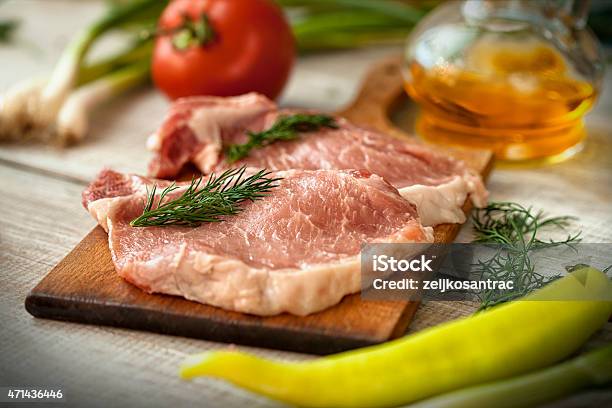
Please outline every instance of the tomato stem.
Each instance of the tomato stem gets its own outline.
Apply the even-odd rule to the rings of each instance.
[[[188,15],[184,15],[183,22],[181,25],[171,30],[168,34],[172,34],[172,45],[178,50],[183,51],[190,48],[204,46],[214,40],[215,36],[215,33],[208,17],[205,13],[202,13],[198,19],[194,20],[190,19]]]

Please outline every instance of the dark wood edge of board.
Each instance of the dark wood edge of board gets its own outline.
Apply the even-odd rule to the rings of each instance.
[[[309,331],[300,332],[282,327],[272,327],[242,322],[240,325],[228,324],[220,319],[173,314],[171,319],[167,319],[167,313],[151,310],[146,311],[147,319],[142,318],[143,309],[124,305],[94,304],[52,297],[30,292],[25,299],[25,308],[33,317],[88,324],[124,328],[207,340],[305,353],[325,355],[377,344],[373,340],[349,336],[338,335],[331,337],[326,334]],[[82,308],[87,310],[87,319],[78,311]],[[156,294],[151,296],[165,296]]]

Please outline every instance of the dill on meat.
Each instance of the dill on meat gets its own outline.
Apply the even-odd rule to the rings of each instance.
[[[222,221],[224,216],[237,214],[242,210],[239,204],[245,201],[254,201],[265,196],[274,188],[278,186],[277,182],[281,179],[268,177],[271,173],[265,170],[259,171],[251,176],[245,177],[245,166],[238,169],[230,169],[219,175],[211,174],[205,183],[203,177],[193,178],[188,188],[179,196],[171,200],[166,200],[169,194],[180,188],[174,183],[164,189],[156,200],[157,185],[154,185],[151,191],[147,191],[147,198],[142,214],[130,222],[130,226],[137,227],[160,226],[176,225],[193,227],[205,222],[215,222]]]
[[[282,141],[293,140],[299,137],[299,133],[316,131],[324,127],[335,129],[337,125],[334,118],[330,116],[321,114],[295,114],[293,115],[280,116],[276,121],[269,129],[259,132],[246,132],[249,138],[247,142],[243,144],[234,144],[227,147],[226,152],[228,162],[232,163],[246,157],[252,149],[266,146],[277,141]]]

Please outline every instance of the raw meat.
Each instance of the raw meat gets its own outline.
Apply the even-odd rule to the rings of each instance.
[[[295,141],[276,142],[266,147],[252,150],[249,156],[231,165],[244,165],[271,170],[304,169],[308,170],[327,169],[363,169],[382,177],[398,189],[403,196],[416,205],[423,225],[435,225],[443,223],[460,223],[466,221],[462,206],[469,195],[476,206],[486,205],[487,193],[480,177],[462,162],[434,152],[424,145],[400,140],[374,131],[355,126],[344,119],[337,118],[338,129],[327,129],[305,134]],[[175,103],[169,116],[159,131],[150,137],[148,145],[156,154],[150,166],[150,175],[163,178],[175,176],[185,163],[192,162],[205,174],[229,167],[224,159],[223,148],[229,144],[246,142],[245,129],[257,132],[269,128],[279,116],[297,112],[290,110],[278,110],[273,102],[258,94],[249,94],[230,98],[206,97],[191,98]]]
[[[201,163],[216,163],[221,155],[223,141],[232,140],[235,134],[240,134],[247,128],[259,129],[263,127],[266,113],[276,110],[276,105],[264,96],[254,93],[228,98],[212,97],[196,97],[180,99],[172,104],[171,108],[163,124],[156,134],[149,138],[147,144],[148,148],[157,152],[156,157],[149,163],[149,175],[159,178],[171,178],[177,175],[183,166],[188,162]],[[207,167],[206,175],[211,168]]]
[[[162,188],[166,182],[104,170],[83,194],[83,204],[109,235],[109,243],[115,267],[120,276],[146,291],[176,295],[226,309],[260,315],[273,315],[283,312],[304,315],[321,310],[337,303],[346,295],[360,290],[360,250],[362,244],[370,242],[433,242],[432,228],[421,226],[414,206],[400,196],[398,191],[378,176],[362,171],[321,170],[317,171],[293,170],[273,173],[274,177],[283,177],[271,194],[258,201],[245,203],[242,212],[217,223],[207,223],[197,227],[131,227],[128,222],[142,213],[147,186],[155,182]]]

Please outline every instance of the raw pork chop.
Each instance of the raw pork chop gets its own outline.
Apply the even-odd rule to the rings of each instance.
[[[128,222],[142,213],[147,185],[157,182],[162,188],[165,182],[104,170],[83,194],[83,204],[109,235],[109,243],[115,267],[120,276],[146,291],[182,296],[188,299],[232,310],[260,315],[271,315],[283,312],[304,315],[321,310],[337,303],[346,295],[360,290],[360,247],[366,242],[433,242],[432,229],[419,224],[415,207],[400,196],[396,189],[379,177],[366,172],[325,170],[316,171],[294,170],[273,173],[274,177],[283,177],[271,194],[260,200],[244,204],[243,211],[220,222],[203,224],[198,227],[131,227]]]
[[[337,118],[338,129],[327,129],[305,134],[295,141],[276,142],[264,148],[252,150],[248,156],[233,165],[243,165],[274,170],[303,169],[311,170],[324,169],[363,169],[382,177],[398,189],[403,196],[416,205],[422,222],[426,225],[463,222],[466,218],[461,208],[469,194],[477,207],[486,204],[487,194],[480,176],[465,166],[463,162],[436,153],[423,145],[407,142],[356,126],[341,118]],[[252,93],[243,96],[226,98],[212,97],[200,97],[183,99],[175,103],[160,130],[149,138],[148,147],[157,154],[150,165],[149,172],[152,176],[164,178],[175,176],[186,162],[192,162],[205,174],[227,168],[223,153],[224,146],[234,143],[244,143],[247,139],[245,129],[256,132],[269,128],[279,116],[297,112],[289,110],[278,110],[275,104],[263,96]]]

